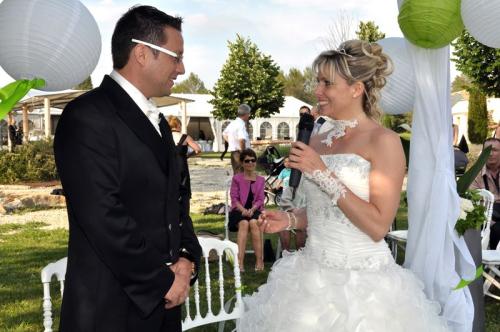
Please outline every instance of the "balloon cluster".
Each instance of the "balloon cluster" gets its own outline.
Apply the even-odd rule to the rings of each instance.
[[[388,78],[386,87],[382,91],[381,105],[385,113],[392,114],[400,114],[412,111],[415,94],[415,84],[413,70],[409,54],[406,47],[405,39],[417,46],[425,48],[440,48],[446,46],[461,34],[464,28],[478,41],[489,47],[500,48],[500,1],[478,0],[398,0],[400,10],[398,21],[405,38],[385,38],[377,42],[384,48],[384,52],[390,56],[394,63],[394,72]]]

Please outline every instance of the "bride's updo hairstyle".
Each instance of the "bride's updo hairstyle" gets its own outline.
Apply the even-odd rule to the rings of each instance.
[[[364,83],[363,109],[368,117],[378,119],[381,114],[380,108],[378,104],[380,97],[380,90],[386,83],[386,78],[392,71],[393,66],[391,60],[386,54],[382,52],[382,47],[376,43],[371,43],[359,40],[349,40],[341,44],[337,50],[330,50],[322,52],[313,62],[313,70],[332,82],[334,82],[336,73],[346,80],[349,85],[359,82]]]

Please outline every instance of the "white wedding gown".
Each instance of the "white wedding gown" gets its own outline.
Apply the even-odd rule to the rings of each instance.
[[[328,196],[312,181],[305,179],[300,190],[304,190],[308,218],[307,241],[304,249],[294,253],[284,253],[284,257],[275,263],[266,283],[251,296],[245,298],[245,312],[237,327],[237,331],[295,331],[299,332],[326,331],[364,332],[369,331],[389,332],[404,331],[430,332],[448,330],[444,319],[438,315],[440,309],[439,304],[428,301],[422,289],[423,285],[411,271],[404,269],[395,263],[385,241],[375,242],[350,222],[338,207],[334,206]],[[370,163],[358,155],[351,154],[322,155],[325,163],[352,192],[364,200],[369,199],[369,179]]]

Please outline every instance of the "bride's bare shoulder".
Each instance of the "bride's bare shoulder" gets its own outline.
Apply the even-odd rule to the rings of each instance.
[[[399,154],[403,153],[400,136],[395,132],[380,125],[377,125],[371,130],[370,135],[370,144],[373,151],[377,154],[381,153],[384,155],[394,153]]]

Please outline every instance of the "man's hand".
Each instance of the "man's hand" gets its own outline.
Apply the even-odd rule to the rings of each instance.
[[[170,309],[183,303],[189,295],[191,275],[192,269],[192,263],[188,260],[184,258],[180,258],[179,261],[169,267],[175,275],[174,282],[165,296],[166,303],[165,308]]]

